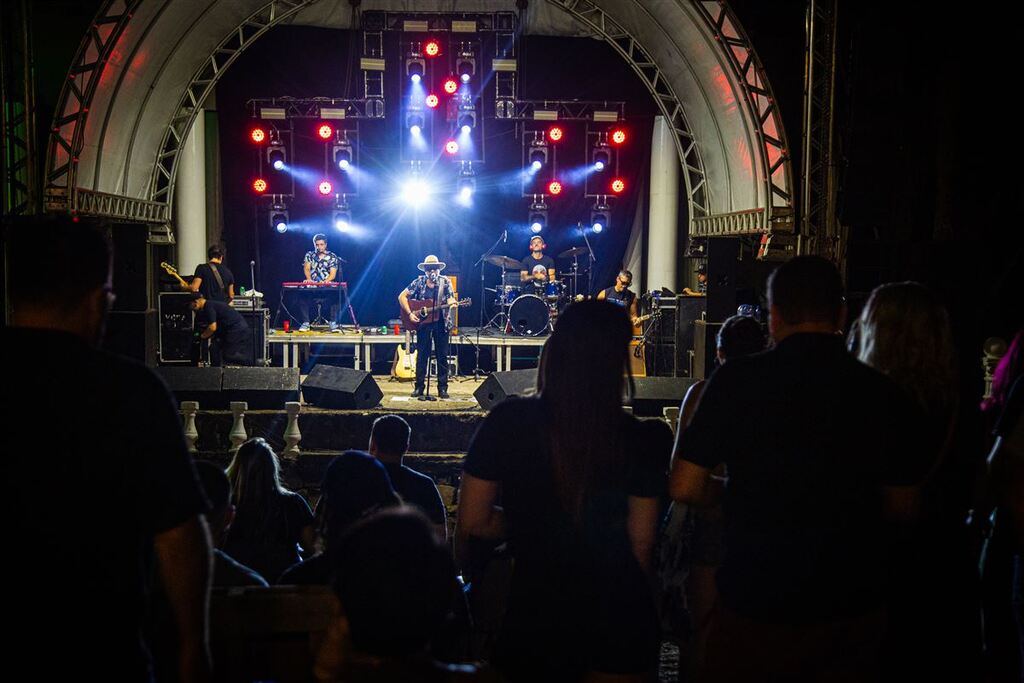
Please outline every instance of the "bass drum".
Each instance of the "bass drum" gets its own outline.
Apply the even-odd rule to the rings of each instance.
[[[542,297],[530,294],[531,295],[521,295],[514,300],[509,310],[508,317],[508,331],[513,334],[521,336],[537,336],[547,332],[550,314],[548,305]]]

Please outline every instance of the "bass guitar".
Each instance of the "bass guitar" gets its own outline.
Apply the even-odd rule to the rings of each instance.
[[[191,288],[190,284],[182,278],[174,267],[166,262],[161,262],[160,265],[167,273],[177,279],[183,289],[190,290]]]
[[[411,331],[417,330],[419,325],[432,323],[438,320],[442,310],[446,308],[463,307],[471,305],[472,299],[467,298],[451,304],[442,304],[435,306],[433,299],[421,300],[409,299],[408,303],[412,314],[406,314],[404,310],[400,310],[401,318],[405,329]]]

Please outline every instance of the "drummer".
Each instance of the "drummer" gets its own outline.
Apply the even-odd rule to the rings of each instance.
[[[553,282],[556,278],[555,261],[543,253],[546,245],[543,239],[539,234],[531,238],[529,244],[530,254],[521,260],[520,278],[522,282],[532,281],[539,286],[546,282]]]

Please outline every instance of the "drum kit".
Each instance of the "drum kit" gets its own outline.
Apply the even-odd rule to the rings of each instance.
[[[557,255],[559,259],[573,259],[570,271],[557,273],[559,278],[551,281],[521,280],[520,271],[523,267],[521,262],[506,256],[498,255],[485,256],[485,261],[502,269],[500,283],[496,288],[487,290],[495,293],[494,304],[499,310],[486,326],[497,328],[505,333],[520,336],[539,336],[552,330],[559,314],[577,296],[577,285],[580,272],[578,256],[590,253],[588,247],[574,247]]]

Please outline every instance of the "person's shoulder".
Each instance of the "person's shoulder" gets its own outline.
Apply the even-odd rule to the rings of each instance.
[[[256,586],[266,587],[269,585],[266,579],[256,571],[247,566],[240,563],[229,555],[219,549],[214,549],[214,573],[212,587],[233,587]]]
[[[520,419],[526,421],[533,413],[542,411],[540,396],[532,395],[530,396],[509,396],[491,408],[488,414],[493,419],[502,419],[509,418]]]
[[[404,476],[411,480],[423,485],[429,484],[432,487],[436,487],[434,481],[430,476],[411,468],[403,464],[398,471]]]

